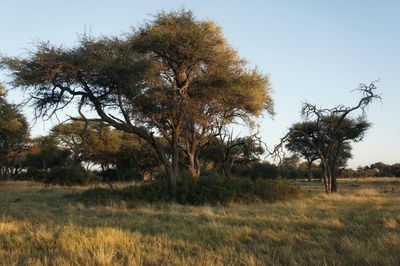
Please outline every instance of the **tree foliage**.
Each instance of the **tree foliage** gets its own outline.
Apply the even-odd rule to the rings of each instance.
[[[268,89],[269,85],[269,78],[255,69],[248,69],[244,60],[240,58],[235,50],[229,46],[220,29],[214,22],[197,20],[190,11],[180,10],[156,15],[153,21],[144,24],[125,38],[82,38],[77,46],[72,48],[56,47],[44,42],[26,58],[5,58],[2,63],[11,70],[14,86],[26,88],[31,94],[33,106],[37,116],[51,116],[66,106],[74,102],[78,102],[78,110],[83,119],[87,120],[88,108],[94,110],[101,121],[122,131],[138,136],[152,146],[166,170],[170,179],[171,190],[175,190],[176,178],[179,172],[179,155],[181,150],[185,151],[195,176],[199,173],[199,164],[195,162],[200,150],[206,143],[206,135],[213,133],[218,125],[230,123],[239,118],[248,120],[266,110],[272,114],[272,100]],[[167,151],[160,141],[161,136],[169,145]]]
[[[310,161],[318,157],[322,165],[324,176],[324,181],[326,192],[333,192],[337,191],[337,184],[336,180],[339,166],[344,158],[349,157],[349,146],[351,142],[356,142],[361,141],[366,131],[370,126],[365,117],[364,109],[371,103],[373,99],[380,98],[375,92],[376,86],[372,83],[369,85],[361,84],[358,89],[363,94],[357,105],[350,107],[346,107],[341,105],[330,109],[317,108],[316,105],[307,103],[303,105],[302,112],[305,122],[294,124],[290,129],[288,134],[282,139],[282,143],[287,143],[288,149],[299,153]],[[361,110],[364,114],[354,118],[349,116],[357,110]]]
[[[29,127],[26,119],[21,112],[18,106],[8,103],[5,97],[6,93],[4,86],[0,82],[0,178],[5,178],[18,173],[21,168],[25,150],[26,150],[26,141],[29,136]]]

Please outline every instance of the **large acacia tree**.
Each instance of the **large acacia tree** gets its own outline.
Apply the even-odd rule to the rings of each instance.
[[[272,102],[268,89],[268,78],[255,69],[248,70],[245,63],[238,55],[235,49],[229,46],[220,29],[214,22],[197,20],[190,11],[182,11],[157,14],[154,19],[135,30],[127,38],[82,38],[77,46],[72,48],[56,47],[44,42],[26,58],[5,58],[1,61],[12,73],[14,86],[27,89],[31,94],[31,102],[38,116],[51,116],[75,102],[83,119],[88,121],[89,114],[88,110],[93,110],[99,120],[118,129],[138,136],[150,144],[156,151],[169,176],[172,192],[176,190],[176,178],[179,173],[179,158],[180,150],[185,149],[195,176],[198,171],[195,166],[199,148],[204,144],[205,135],[215,131],[215,125],[230,123],[239,117],[248,120],[266,110],[272,113]],[[169,146],[166,150],[161,144],[159,135],[168,141]]]
[[[137,102],[147,102],[147,105],[138,105],[146,123],[157,130],[170,144],[172,152],[172,167],[176,173],[179,166],[179,153],[180,149],[186,154],[190,171],[193,176],[198,176],[200,172],[199,153],[213,138],[219,134],[222,127],[239,119],[249,122],[253,116],[258,116],[264,109],[273,114],[272,102],[268,89],[269,82],[267,77],[256,70],[247,70],[245,61],[238,57],[237,51],[228,45],[219,28],[216,24],[210,21],[197,21],[191,12],[181,11],[167,14],[163,13],[157,16],[153,22],[145,24],[130,39],[134,48],[147,57],[151,58],[156,67],[155,77],[146,94],[138,98]]]

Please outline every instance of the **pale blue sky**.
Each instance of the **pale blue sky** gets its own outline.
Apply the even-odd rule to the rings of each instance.
[[[300,121],[299,111],[302,102],[307,101],[326,107],[342,104],[356,104],[358,95],[349,92],[361,82],[367,83],[377,79],[382,80],[377,84],[383,97],[383,103],[376,102],[368,110],[368,118],[374,124],[362,142],[354,145],[354,158],[350,162],[351,167],[368,164],[378,161],[389,163],[400,162],[400,108],[398,103],[400,99],[400,1],[363,1],[359,0],[345,1],[218,1],[117,1],[55,1],[2,0],[0,4],[0,54],[11,56],[24,55],[36,40],[45,40],[55,44],[74,45],[78,35],[87,32],[93,36],[104,35],[119,35],[129,31],[130,27],[138,25],[159,11],[184,7],[192,10],[199,19],[211,19],[218,23],[232,46],[238,49],[241,56],[249,60],[251,65],[270,75],[274,92],[273,96],[277,114],[273,120],[266,116],[261,123],[261,130],[264,141],[273,146],[293,122]],[[51,123],[39,123],[33,127],[33,135],[42,134],[51,127]],[[18,103],[22,98],[20,94],[11,91],[8,99]],[[0,74],[0,79],[6,80],[5,74]]]

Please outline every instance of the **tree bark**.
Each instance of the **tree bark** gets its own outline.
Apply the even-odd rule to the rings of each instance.
[[[325,190],[326,193],[329,193],[328,184],[327,180],[328,178],[327,168],[325,164],[323,162],[323,178]]]
[[[307,168],[308,172],[308,180],[310,183],[312,178],[311,174],[312,162],[308,161],[307,163],[308,169]]]
[[[109,187],[113,192],[114,190],[114,188],[108,176],[106,175],[104,166],[105,165],[101,164],[102,173],[103,177],[103,181],[105,181],[109,186]]]

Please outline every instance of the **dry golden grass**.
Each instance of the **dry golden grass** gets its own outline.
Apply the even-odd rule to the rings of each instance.
[[[330,196],[316,191],[313,196],[296,201],[245,205],[195,207],[172,204],[139,205],[131,209],[123,205],[103,207],[86,207],[79,203],[69,201],[64,195],[86,189],[78,187],[70,188],[55,187],[48,192],[38,193],[41,185],[23,182],[15,183],[0,183],[0,265],[400,265],[400,179],[361,179],[357,182],[341,179],[341,192]],[[304,190],[319,191],[323,185],[304,183]]]

